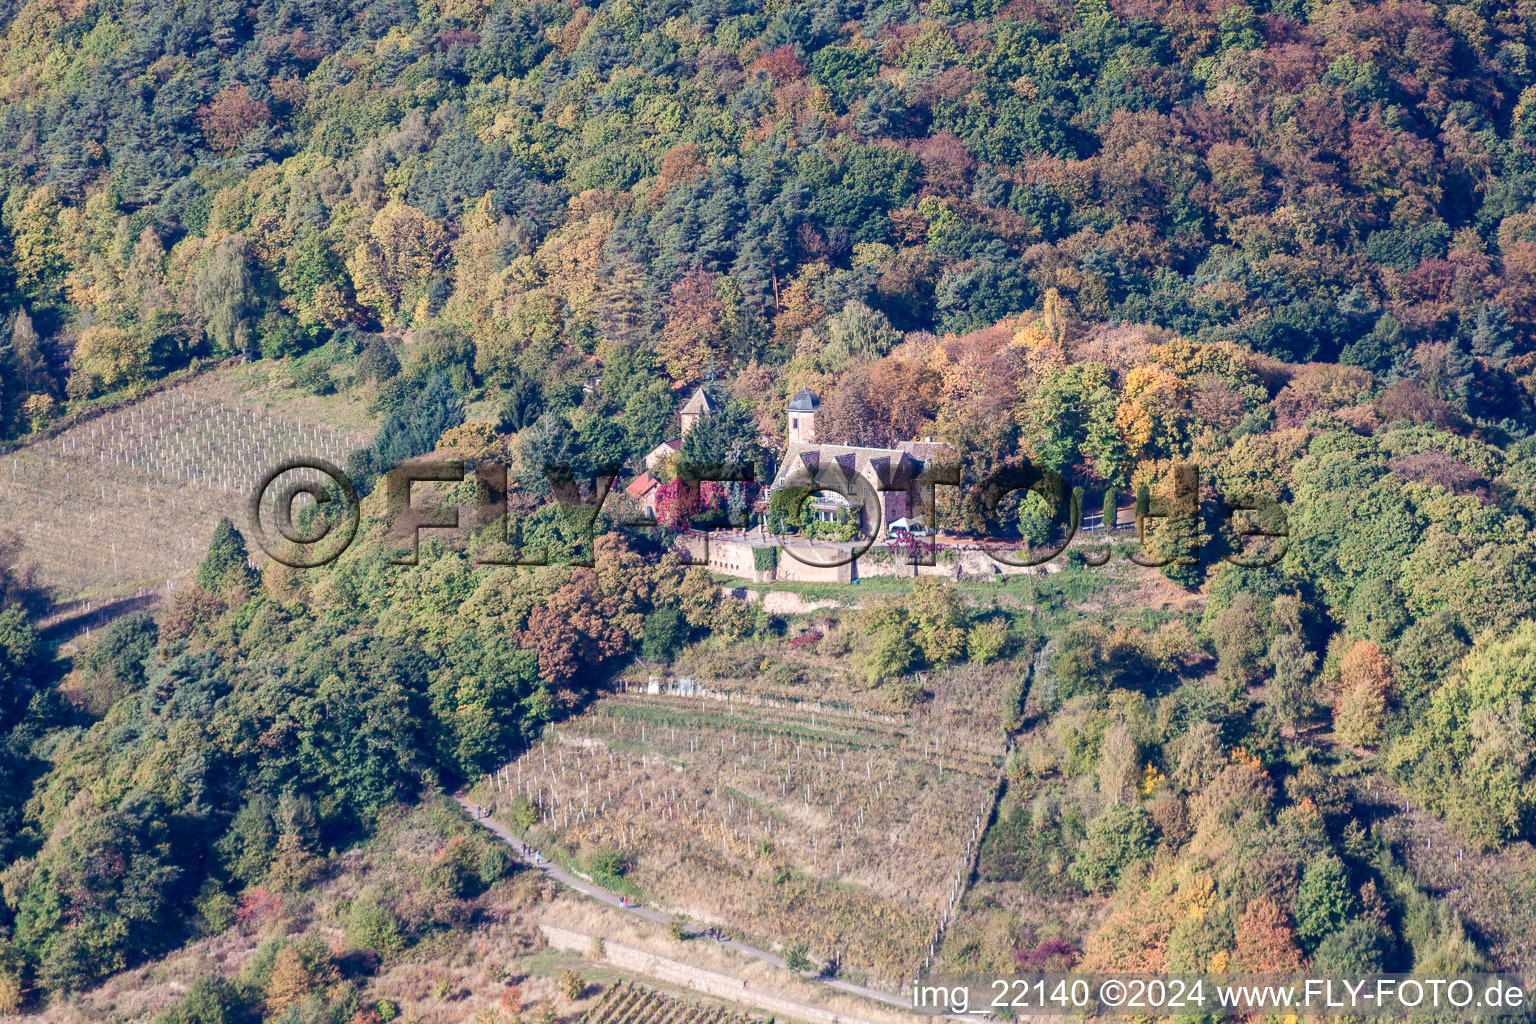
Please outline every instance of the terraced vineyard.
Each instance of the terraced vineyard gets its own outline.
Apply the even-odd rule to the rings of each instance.
[[[628,982],[608,989],[601,1000],[581,1017],[580,1024],[757,1024],[761,1019],[730,1011],[722,1007],[712,1007],[667,996],[653,990]]]
[[[890,714],[771,698],[752,692],[619,692],[598,701],[588,712],[550,732],[542,743],[495,775],[485,796],[505,812],[519,796],[539,809],[531,839],[571,852],[584,864],[598,850],[618,851],[631,865],[626,881],[693,915],[739,927],[749,938],[809,943],[812,953],[894,983],[921,966],[969,873],[974,844],[991,808],[1004,749],[1001,732],[987,735],[955,724],[956,702],[985,705],[967,687],[935,679],[935,701],[916,713]]]

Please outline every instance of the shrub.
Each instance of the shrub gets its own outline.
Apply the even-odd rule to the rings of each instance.
[[[428,873],[428,880],[431,885],[454,897],[463,898],[475,895],[479,891],[478,859],[475,855],[475,847],[468,838],[460,836],[450,840],[439,853]]]
[[[511,984],[502,993],[499,1000],[501,1007],[506,1013],[515,1017],[522,1012],[522,991],[519,985]]]
[[[235,923],[237,904],[233,897],[210,878],[204,884],[200,892],[196,906],[203,934],[216,934],[223,931]]]
[[[1007,642],[1007,623],[1001,619],[991,619],[974,625],[969,631],[967,638],[967,653],[970,660],[980,664],[986,664],[995,659],[1003,650]]]
[[[1355,975],[1377,973],[1384,970],[1390,938],[1380,925],[1364,920],[1353,920],[1331,933],[1319,943],[1313,955],[1310,968],[1321,974]]]
[[[915,677],[907,676],[893,679],[886,682],[880,691],[884,707],[889,711],[909,711],[923,701],[927,694],[922,685]]]
[[[524,794],[519,793],[513,800],[510,810],[510,816],[513,822],[521,829],[526,830],[538,822],[540,815],[538,807]]]
[[[347,940],[358,948],[386,956],[399,952],[405,944],[399,919],[392,909],[370,896],[365,896],[354,900],[349,911],[346,927]]]
[[[101,639],[84,659],[87,668],[100,686],[105,705],[98,709],[103,712],[112,701],[143,684],[145,677],[145,666],[150,660],[157,642],[157,627],[147,612],[133,612],[118,619],[110,626]]]
[[[682,613],[678,608],[665,607],[655,609],[645,617],[642,628],[641,654],[648,659],[659,661],[668,660],[676,654],[687,640],[688,629]]]
[[[158,1017],[155,1024],[227,1024],[247,1017],[241,993],[233,983],[216,974],[197,979],[178,1006]]]
[[[1043,895],[1060,896],[1072,895],[1078,891],[1066,869],[1072,858],[1073,836],[1069,836],[1077,819],[1069,820],[1065,815],[1058,817],[1041,797],[1040,813],[1032,816],[1025,807],[1015,806],[985,833],[978,859],[978,874],[983,880],[1017,882],[1031,892]]]
[[[786,951],[785,958],[786,965],[791,971],[802,972],[811,970],[815,967],[813,961],[809,958],[806,944],[801,942],[790,945]]]
[[[872,684],[880,680],[907,672],[917,661],[919,652],[916,645],[901,625],[892,623],[872,633],[865,648],[863,660],[865,678]]]
[[[754,622],[754,612],[747,602],[739,598],[727,596],[722,598],[715,610],[713,621],[713,635],[721,639],[732,642],[739,641],[751,633]]]
[[[771,492],[766,519],[769,532],[776,534],[783,534],[800,526],[802,507],[813,492],[811,488],[801,487],[781,487]]]
[[[482,887],[488,887],[512,872],[514,864],[513,859],[501,842],[485,843],[479,862],[478,877]]]
[[[593,878],[600,881],[609,881],[621,879],[627,870],[627,866],[621,854],[615,851],[604,849],[596,852],[589,858],[588,871]]]
[[[241,924],[253,925],[272,919],[282,910],[282,901],[280,895],[265,887],[256,887],[243,893],[235,913],[236,918]]]
[[[1089,824],[1087,836],[1071,869],[1072,876],[1089,892],[1107,892],[1116,885],[1124,871],[1133,864],[1149,858],[1153,847],[1153,833],[1150,820],[1141,807],[1115,803]]]

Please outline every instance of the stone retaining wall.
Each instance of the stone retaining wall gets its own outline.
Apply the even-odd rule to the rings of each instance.
[[[792,1018],[812,1024],[878,1024],[870,1019],[839,1013],[750,988],[744,979],[702,968],[617,942],[604,940],[605,959],[616,967],[733,1002],[762,1009],[777,1016]],[[590,956],[593,943],[593,936],[541,921],[539,926],[550,947]]]

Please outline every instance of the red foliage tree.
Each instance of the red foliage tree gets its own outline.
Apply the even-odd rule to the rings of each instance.
[[[500,998],[500,1003],[503,1011],[514,1017],[521,1013],[522,1007],[522,991],[519,985],[511,984],[503,992]]]
[[[281,896],[266,887],[255,887],[245,892],[241,898],[235,914],[237,922],[247,925],[255,924],[271,919],[281,910]]]
[[[797,56],[793,47],[789,45],[783,45],[762,55],[752,66],[752,71],[766,71],[772,78],[776,84],[780,84],[797,80],[805,75],[807,67]]]
[[[616,599],[603,593],[598,584],[596,575],[589,569],[575,569],[569,581],[553,594],[547,604],[534,610],[529,616],[528,627],[517,634],[519,645],[538,654],[540,675],[556,685],[568,683],[582,667],[589,667],[624,650],[630,638],[613,621],[622,609]]]
[[[695,485],[675,479],[658,486],[656,501],[656,517],[659,524],[667,529],[681,530],[689,527],[696,518],[707,512],[718,512],[723,509],[725,494],[723,485],[711,480]]]
[[[243,85],[222,90],[213,100],[199,108],[196,119],[210,147],[217,152],[226,153],[237,149],[249,132],[269,122],[270,114],[266,105],[251,97]]]

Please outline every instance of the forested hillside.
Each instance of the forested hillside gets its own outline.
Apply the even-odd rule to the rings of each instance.
[[[1032,308],[1052,288],[1086,319],[1149,323],[1289,361],[1325,360],[1414,378],[1462,413],[1495,423],[1523,415],[1536,299],[1531,30],[1522,7],[1496,4],[961,4],[664,4],[263,4],[251,6],[31,2],[6,12],[0,128],[10,318],[3,413],[9,434],[44,425],[62,408],[207,355],[297,353],[336,330],[421,332],[474,354],[465,387],[491,386],[559,417],[570,416],[595,354],[606,368],[601,411],[646,438],[665,385],[756,362],[803,378],[840,373],[858,353],[890,346],[886,327],[962,332]],[[842,312],[835,344],[802,343],[801,331]]]
[[[1084,962],[1107,969],[1440,969],[1533,966],[1529,889],[1493,868],[1438,903],[1374,800],[1387,790],[1488,864],[1526,863],[1536,812],[1536,96],[1531,11],[1504,4],[962,0],[770,3],[312,2],[241,4],[32,0],[1,5],[0,74],[0,440],[21,445],[179,373],[246,356],[286,387],[363,402],[383,425],[349,464],[363,491],[398,460],[435,450],[512,465],[516,538],[558,552],[581,541],[549,496],[545,462],[569,462],[579,477],[677,436],[677,408],[701,384],[722,407],[685,438],[685,455],[773,465],[790,394],[817,390],[821,439],[882,445],[928,436],[950,443],[970,483],[1027,459],[1059,471],[1089,498],[1167,494],[1176,462],[1199,466],[1208,497],[1267,494],[1288,510],[1289,555],[1264,571],[1223,565],[1231,540],[1209,522],[1202,560],[1152,572],[1066,560],[1065,580],[858,594],[823,620],[756,609],[666,554],[667,532],[599,537],[594,567],[474,568],[467,552],[428,542],[412,567],[388,563],[382,494],[369,496],[359,543],[324,570],[251,569],[238,531],[222,525],[200,572],[155,615],[127,616],[72,654],[40,640],[23,559],[0,534],[0,889],[0,1012],[64,997],[199,937],[256,926],[274,904],[293,908],[396,808],[463,784],[520,752],[545,723],[579,713],[622,665],[750,652],[734,670],[809,699],[820,695],[792,662],[807,647],[843,685],[907,707],[924,702],[927,673],[998,660],[1028,684],[1028,702],[997,725],[1019,740],[977,874],[1002,894],[949,932],[948,963],[991,970]],[[356,912],[386,962],[452,944],[468,916],[424,912],[404,882]],[[350,1020],[361,998],[311,962],[306,990],[272,1010],[271,948],[236,1005],[278,1020]],[[509,870],[501,856],[460,844],[418,873],[447,899],[470,900]],[[1033,534],[1030,508],[988,508],[971,485],[943,507],[951,530]]]

